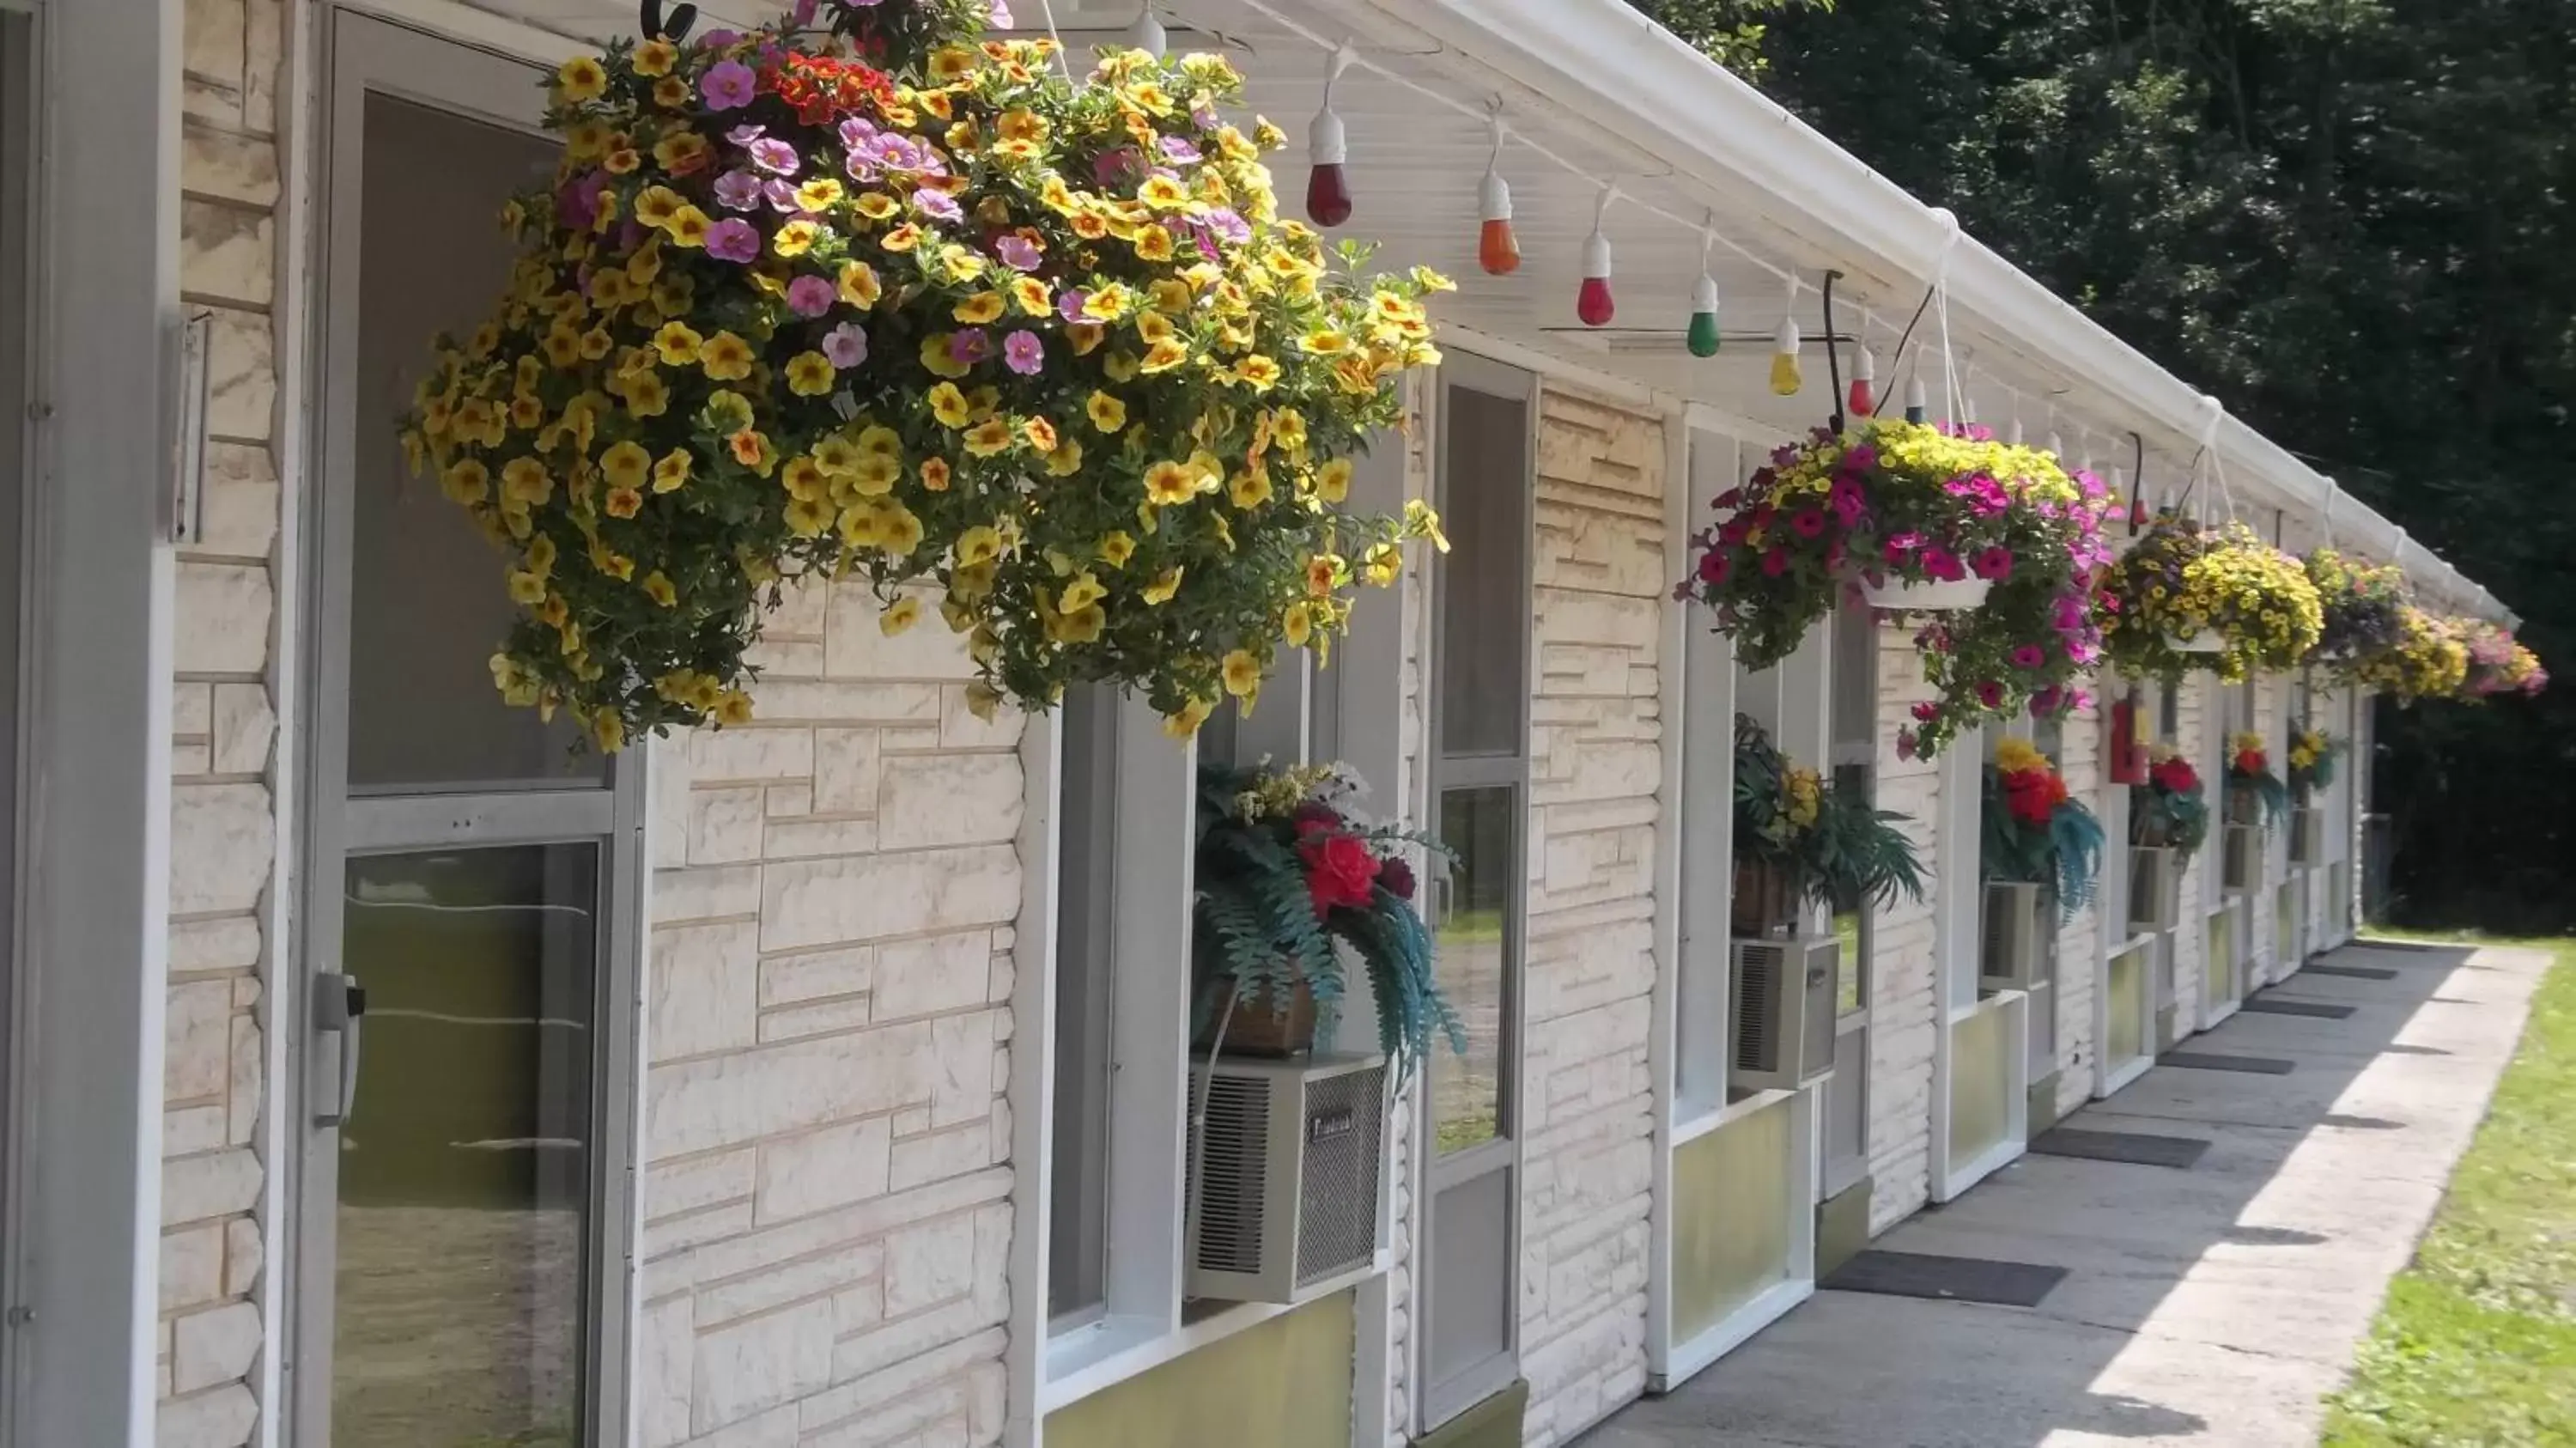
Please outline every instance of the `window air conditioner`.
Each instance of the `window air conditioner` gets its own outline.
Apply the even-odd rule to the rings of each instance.
[[[2263,831],[2261,825],[2245,824],[2224,825],[2222,885],[2229,891],[2249,891],[2254,888],[2261,871],[2263,855]]]
[[[1800,936],[1781,939],[1737,939],[1732,942],[1732,1037],[1734,1052],[1733,1084],[1745,1090],[1796,1089],[1828,1073],[1833,1067],[1840,943],[1832,936]]]
[[[2165,847],[2132,847],[2130,855],[2129,922],[2131,928],[2163,932],[2176,926],[2180,919],[2182,861],[2178,850]]]
[[[2312,864],[2321,862],[2324,855],[2324,810],[2303,807],[2292,810],[2289,843],[2289,861],[2294,864]]]
[[[2054,911],[2051,891],[2038,883],[1985,881],[1981,930],[1980,986],[1987,990],[2027,990],[2045,974]]]
[[[1336,1290],[1375,1265],[1379,1241],[1381,1172],[1388,1106],[1385,1058],[1374,1055],[1320,1055],[1296,1060],[1223,1059],[1192,1063],[1189,1161],[1194,1172],[1184,1289],[1192,1297],[1293,1304]]]

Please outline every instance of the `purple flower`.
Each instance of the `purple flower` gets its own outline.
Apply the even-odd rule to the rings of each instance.
[[[791,311],[802,317],[819,317],[828,312],[836,301],[836,291],[833,284],[820,276],[806,274],[797,277],[789,283],[786,294],[787,303]]]
[[[588,231],[596,222],[599,199],[609,179],[605,172],[594,170],[560,188],[557,194],[557,209],[560,220],[571,229]]]
[[[1104,188],[1123,191],[1144,168],[1143,157],[1133,147],[1120,147],[1102,153],[1093,161],[1095,183]]]
[[[2025,670],[2034,670],[2042,666],[2045,661],[2043,650],[2036,644],[2025,643],[2017,646],[2010,652],[2009,658],[2014,667]]]
[[[2000,709],[2005,694],[2001,684],[1993,680],[1984,680],[1975,684],[1975,693],[1981,705],[1988,710]]]
[[[1812,508],[1805,508],[1792,515],[1789,526],[1802,538],[1812,539],[1821,535],[1826,527],[1824,514],[1819,510]]]
[[[762,138],[766,133],[766,127],[759,124],[746,122],[738,125],[727,131],[725,137],[727,141],[737,146],[748,147],[753,142]]]
[[[953,361],[970,366],[991,357],[991,346],[989,336],[983,328],[968,327],[952,335],[949,345],[950,355]]]
[[[796,213],[802,210],[796,198],[796,189],[793,184],[783,179],[771,178],[762,183],[763,194],[773,210],[783,213]]]
[[[1089,298],[1089,291],[1073,287],[1061,293],[1057,301],[1057,312],[1067,323],[1078,323],[1084,320],[1084,308]]]
[[[1973,570],[1979,578],[1995,581],[2007,580],[2012,572],[2013,558],[2007,547],[1991,546],[1977,553],[1973,563]]]
[[[2063,689],[2056,685],[2049,685],[2038,691],[2030,700],[2029,710],[2033,718],[2046,718],[2061,711],[2064,701]]]
[[[754,208],[760,200],[761,188],[759,180],[748,171],[737,168],[726,172],[717,179],[714,185],[714,195],[722,206],[735,211],[748,211]]]
[[[1193,124],[1205,133],[1215,131],[1221,123],[1221,118],[1212,106],[1203,104],[1193,108],[1189,114]]]
[[[1043,369],[1045,357],[1042,340],[1032,331],[1023,329],[1011,332],[1005,339],[1003,348],[1006,365],[1016,374],[1033,377]]]
[[[750,67],[736,60],[725,60],[711,67],[700,81],[702,94],[711,109],[720,111],[738,109],[750,103],[756,95],[756,75]]]
[[[852,116],[841,121],[838,128],[838,136],[844,147],[855,150],[861,147],[880,133],[878,125],[862,116]]]
[[[988,10],[988,26],[997,29],[1013,29],[1016,23],[1006,0],[991,0]],[[874,4],[876,0],[863,0],[864,3]]]
[[[752,162],[763,170],[778,176],[792,176],[799,170],[800,161],[794,147],[789,142],[764,137],[752,141],[747,145]]]
[[[705,243],[708,254],[719,259],[747,264],[757,259],[761,249],[760,233],[747,222],[738,218],[726,218],[716,222],[708,230]]]
[[[856,323],[844,322],[833,328],[822,340],[821,349],[826,357],[837,369],[848,369],[857,366],[865,361],[868,355],[868,341],[866,331]]]
[[[1774,450],[1770,457],[1774,467],[1785,468],[1795,465],[1798,455],[1798,450],[1794,445],[1783,444]]]
[[[1204,219],[1209,230],[1220,240],[1232,245],[1243,245],[1251,239],[1251,228],[1242,216],[1233,209],[1220,207],[1209,211]]]
[[[698,44],[700,48],[710,50],[725,50],[740,42],[742,37],[740,32],[726,28],[716,28],[706,32],[700,37]]]
[[[1174,135],[1166,135],[1160,139],[1159,146],[1164,158],[1176,164],[1185,165],[1197,164],[1203,160],[1202,152],[1186,138]]]
[[[994,249],[999,258],[1005,265],[1020,271],[1035,271],[1042,263],[1042,254],[1037,246],[1024,237],[1014,234],[1007,234],[995,239]]]
[[[962,208],[954,197],[943,191],[927,188],[916,189],[911,199],[914,208],[924,215],[943,222],[956,223],[962,219]]]
[[[1918,748],[1915,732],[1909,728],[1899,730],[1896,743],[1896,751],[1900,760],[1911,760],[1916,757]]]
[[[1842,465],[1845,470],[1852,473],[1864,473],[1872,469],[1876,462],[1876,451],[1873,444],[1862,443],[1851,447],[1844,455]]]

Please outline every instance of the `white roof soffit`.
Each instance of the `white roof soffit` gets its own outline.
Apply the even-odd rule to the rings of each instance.
[[[1615,0],[1168,0],[1183,15],[1207,15],[1219,35],[1254,11],[1270,12],[1312,35],[1351,38],[1367,62],[1465,97],[1485,75],[1511,81],[1514,132],[1540,131],[1552,148],[1599,155],[1606,137],[1669,168],[1651,181],[1623,179],[1623,190],[1667,212],[1697,213],[1706,198],[1758,198],[1757,218],[1736,209],[1727,234],[1805,270],[1828,257],[1886,325],[1898,299],[1909,313],[1943,249],[1946,219],[1722,68]],[[2008,358],[1972,357],[1981,375],[2045,378],[2019,395],[2090,423],[2104,465],[2127,462],[2129,427],[2140,433],[2170,485],[2198,449],[2209,418],[2200,394],[1971,237],[1949,252],[1946,275],[1953,330],[2006,346]],[[2501,605],[2387,520],[2344,493],[2324,477],[2245,423],[2222,415],[2214,442],[2238,505],[2259,519],[2278,508],[2303,539],[2331,533],[2338,546],[2403,564],[2427,604],[2503,618]],[[1284,72],[1320,78],[1324,58],[1295,46],[1256,45],[1244,62],[1254,88]],[[1301,103],[1267,107],[1294,135],[1316,102],[1310,86]],[[1277,166],[1283,193],[1301,184],[1303,160],[1293,144]],[[1777,296],[1748,300],[1748,311],[1777,318]],[[1799,314],[1812,333],[1816,321],[1811,284]],[[2048,430],[2035,414],[2024,414],[2033,440]],[[1624,321],[1631,268],[1619,270]],[[1472,236],[1471,209],[1456,224]],[[1595,366],[1628,371],[1606,356]],[[1353,229],[1371,235],[1366,214]]]

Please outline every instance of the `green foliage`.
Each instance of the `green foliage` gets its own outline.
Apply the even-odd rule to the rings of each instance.
[[[1914,195],[1956,211],[1971,232],[2144,352],[2328,473],[2525,615],[2521,638],[2550,662],[2576,644],[2576,493],[2549,485],[2576,438],[2576,268],[2566,264],[2576,227],[2576,48],[2568,0],[1953,0],[1839,0],[1830,13],[1801,6],[1756,12],[1717,0],[1631,0],[1690,40],[1700,14],[1763,23],[1759,64],[1734,68]],[[2373,767],[2375,806],[2394,818],[2397,907],[2412,918],[2548,931],[2576,924],[2576,775],[2565,741],[2576,737],[2576,700],[2563,692],[2478,710],[2384,711]],[[2141,479],[2162,494],[2182,478]]]
[[[2496,1090],[2486,1121],[2452,1176],[2442,1208],[2408,1270],[2395,1279],[2348,1387],[2333,1400],[2324,1438],[2327,1448],[2435,1448],[2439,1445],[2534,1445],[2576,1442],[2576,1312],[2576,1117],[2565,1108],[2576,1091],[2576,952],[2565,939],[2529,943],[2554,949],[2558,962],[2540,987],[2520,1049]]]
[[[1991,767],[1984,771],[1981,871],[1985,879],[2051,885],[2063,918],[2070,918],[2093,898],[2102,863],[2105,835],[2097,818],[2082,802],[2069,798],[2057,801],[2045,825],[2037,825],[2012,813],[1999,772]]]
[[[2189,789],[2174,789],[2152,778],[2148,783],[2131,788],[2131,842],[2143,846],[2177,849],[2185,861],[2205,843],[2210,818],[2204,790],[2196,781]]]
[[[1393,1064],[1400,1084],[1430,1048],[1435,1031],[1463,1052],[1464,1030],[1435,985],[1433,941],[1412,901],[1416,882],[1401,852],[1414,846],[1446,858],[1441,843],[1422,833],[1366,822],[1352,808],[1362,789],[1355,776],[1339,766],[1289,771],[1202,764],[1198,784],[1194,950],[1197,957],[1196,1025],[1220,1021],[1229,998],[1284,1009],[1301,982],[1316,1002],[1319,1035],[1329,1035],[1346,995],[1344,952],[1361,962],[1375,1000],[1381,1049]],[[1351,869],[1339,894],[1315,883],[1317,875],[1334,867],[1338,848]]]
[[[1898,812],[1874,809],[1860,790],[1824,782],[1815,771],[1793,765],[1752,717],[1738,712],[1735,722],[1734,847],[1738,854],[1786,866],[1801,895],[1830,910],[1864,899],[1885,907],[1902,898],[1921,901],[1925,886],[1913,843],[1898,827],[1907,817]]]

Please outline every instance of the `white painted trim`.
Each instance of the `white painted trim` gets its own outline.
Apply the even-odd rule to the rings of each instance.
[[[1039,1448],[1042,1438],[1051,1215],[1053,1090],[1057,1003],[1055,953],[1058,914],[1055,864],[1059,852],[1061,747],[1060,714],[1030,715],[1018,751],[1024,774],[1024,813],[1016,848],[1021,867],[1021,907],[1015,921],[1012,1068],[1006,1094],[1013,1124],[1011,1201],[1015,1226],[1008,1270],[1008,1338],[1005,1351],[1006,1405],[1003,1439],[1006,1448]]]
[[[1650,1368],[1645,1391],[1652,1396],[1671,1392],[1813,1296],[1817,1285],[1811,1271],[1807,1276],[1783,1281],[1753,1298],[1700,1337],[1669,1351],[1660,1373]]]
[[[592,42],[455,0],[326,0],[338,8],[355,11],[510,58],[551,66],[578,55],[598,53],[599,47]]]
[[[1316,1284],[1313,1296],[1296,1305],[1243,1302],[1170,1330],[1143,1331],[1147,1324],[1110,1319],[1105,1336],[1043,1384],[1037,1404],[1041,1417],[1214,1344],[1375,1278],[1382,1278],[1388,1270],[1390,1254],[1381,1249],[1369,1265]]]
[[[1798,1090],[1772,1089],[1758,1092],[1715,1109],[1702,1112],[1673,1125],[1672,1134],[1676,1148],[1775,1106],[1802,1092],[1816,1089],[1812,1083]]]
[[[1457,322],[1441,321],[1436,328],[1437,345],[1442,349],[1470,355],[1642,411],[1669,413],[1680,409],[1680,400],[1610,372],[1592,368]]]
[[[1688,705],[1688,654],[1693,601],[1668,597],[1658,623],[1659,660],[1658,697],[1663,726],[1654,838],[1657,855],[1653,880],[1655,985],[1651,988],[1648,1049],[1653,1141],[1649,1201],[1649,1262],[1646,1336],[1651,1360],[1671,1335],[1673,1197],[1672,1152],[1681,1142],[1674,1116],[1678,1071],[1678,1014],[1682,967],[1684,761],[1691,717]],[[1665,418],[1665,577],[1684,577],[1693,509],[1687,409]]]
[[[164,544],[178,325],[178,184],[183,7],[175,0],[110,5],[80,0],[45,5],[35,31],[40,110],[34,153],[30,507],[24,545],[34,607],[25,638],[23,936],[30,1018],[24,1022],[24,1243],[19,1284],[33,1329],[7,1331],[14,1367],[5,1425],[24,1448],[149,1443],[155,1431],[169,868],[173,554]]]

